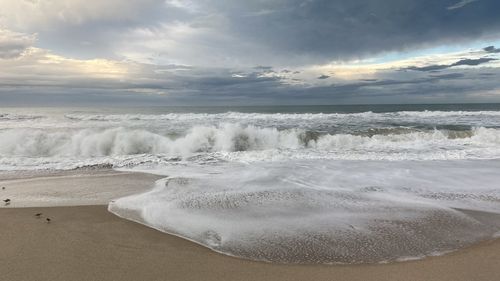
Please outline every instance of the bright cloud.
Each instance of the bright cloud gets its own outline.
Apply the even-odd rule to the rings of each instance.
[[[145,9],[162,3],[162,1],[150,0],[126,0],[128,1],[114,0],[99,1],[93,0],[73,0],[69,1],[63,0],[0,0],[0,25],[8,26],[26,30],[36,28],[56,28],[60,24],[68,24],[75,25],[84,24],[90,22],[101,21],[108,22],[134,20],[141,16]]]

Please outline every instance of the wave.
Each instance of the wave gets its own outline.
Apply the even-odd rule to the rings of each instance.
[[[21,121],[28,120],[32,120],[44,118],[44,116],[32,115],[26,115],[12,114],[6,113],[4,114],[0,114],[0,121],[14,121],[18,120]]]
[[[85,121],[112,121],[167,120],[177,120],[179,121],[215,119],[220,120],[306,120],[350,118],[374,118],[417,117],[423,118],[442,117],[485,117],[489,116],[494,117],[500,117],[500,111],[406,111],[377,113],[370,111],[365,112],[353,113],[242,113],[238,112],[216,113],[211,114],[207,113],[180,113],[158,114],[68,114],[64,116],[70,120]]]
[[[229,112],[225,113],[216,113],[212,114],[206,113],[180,113],[158,114],[109,114],[111,115],[98,114],[94,115],[90,114],[68,114],[64,116],[70,120],[81,121],[138,121],[142,120],[147,121],[156,120],[173,121],[199,121],[208,119],[223,120],[300,120],[298,119],[307,120],[327,119],[335,117],[339,118],[346,117],[356,117],[369,116],[373,114],[372,112],[356,113],[343,114],[339,113],[326,114],[322,113],[293,113],[289,114],[283,113],[274,113],[270,114],[262,113],[250,113]]]
[[[119,128],[68,130],[56,131],[25,129],[9,129],[0,131],[0,156],[38,157],[69,156],[91,157],[148,154],[159,154],[186,157],[199,153],[226,152],[243,152],[275,150],[280,151],[309,151],[339,153],[353,152],[386,153],[403,153],[424,151],[461,151],[500,150],[500,130],[481,127],[463,131],[398,129],[374,131],[370,131],[364,135],[354,134],[325,134],[320,132],[295,129],[279,130],[275,128],[263,128],[249,125],[245,126],[230,123],[217,126],[195,126],[182,135],[176,137],[142,129]]]

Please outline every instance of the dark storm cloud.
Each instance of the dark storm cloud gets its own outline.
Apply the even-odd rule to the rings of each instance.
[[[496,48],[493,46],[487,46],[489,47],[485,47],[483,50],[489,53],[500,53],[500,48]]]
[[[443,65],[432,65],[421,67],[412,66],[405,69],[411,70],[420,71],[427,71],[431,72],[432,71],[441,70],[457,66],[475,66],[497,60],[498,59],[490,58],[480,58],[476,59],[463,59],[451,64]]]
[[[173,61],[193,65],[212,65],[225,62],[235,62],[249,67],[257,65],[288,66],[304,65],[327,62],[334,60],[348,60],[389,51],[405,50],[466,41],[483,37],[496,38],[500,37],[500,1],[494,0],[370,0],[284,0],[262,1],[206,0],[178,1],[150,0],[143,3],[136,1],[128,16],[89,17],[76,23],[60,22],[57,15],[52,16],[50,28],[39,29],[34,23],[20,31],[40,34],[39,46],[79,58],[101,57],[114,58],[131,58],[127,55],[140,53],[152,59],[161,54]],[[178,24],[189,28],[193,31],[176,38],[177,32],[170,30]],[[7,18],[22,18],[22,11],[5,10],[3,15]],[[170,49],[160,43],[166,41],[172,43]],[[88,0],[90,6],[99,1]],[[137,34],[144,35],[147,40],[142,40]],[[210,57],[221,58],[214,61]]]
[[[466,65],[467,66],[475,66],[492,61],[497,60],[493,58],[479,58],[477,59],[464,59],[460,60],[457,62],[452,64],[451,67],[456,66]]]
[[[443,79],[457,79],[467,76],[463,73],[448,73],[450,74],[434,75],[430,75],[428,76],[432,78]]]
[[[327,79],[331,76],[326,75],[322,75],[318,77],[316,78],[318,79],[323,80],[326,79]]]
[[[446,8],[449,10],[452,10],[462,8],[467,5],[477,1],[479,0],[461,0]]]
[[[431,65],[427,66],[421,67],[412,66],[405,69],[419,71],[424,71],[435,72],[439,70],[445,69],[451,67],[451,65]]]
[[[279,49],[282,54],[290,54],[309,55],[313,57],[344,59],[391,50],[406,49],[431,44],[447,43],[453,41],[461,41],[490,34],[499,35],[500,21],[498,14],[500,2],[495,0],[481,0],[460,8],[450,10],[446,8],[456,4],[456,0],[375,0],[371,1],[359,0],[344,1],[338,0],[316,0],[306,1],[292,0],[291,1],[247,2],[222,1],[216,6],[218,10],[224,12],[230,20],[233,31],[244,38]],[[241,16],[253,12],[252,16]],[[259,11],[270,11],[265,13],[259,13]]]

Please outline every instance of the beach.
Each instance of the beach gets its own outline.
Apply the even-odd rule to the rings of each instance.
[[[500,280],[500,192],[498,188],[500,160],[500,105],[419,105],[273,107],[168,108],[160,107],[109,109],[98,108],[4,109],[0,121],[0,201],[0,265],[0,280],[475,280]]]
[[[500,1],[488,0],[387,1],[381,0],[291,0],[269,1],[156,0],[138,1],[66,0],[0,0],[0,281],[88,281],[113,280],[280,281],[500,281],[500,16]]]
[[[500,1],[486,0],[397,1],[331,0],[230,1],[186,0],[111,1],[85,0],[0,0],[0,281],[162,281],[282,281],[500,281],[500,16]]]
[[[112,199],[145,191],[150,189],[154,181],[162,177],[144,173],[122,172],[117,171],[107,168],[93,168],[78,169],[63,171],[50,170],[34,171],[18,171],[4,172],[0,173],[0,185],[7,188],[0,193],[3,198],[8,198],[12,200],[7,207],[29,207],[31,206],[42,207],[86,205],[107,205]]]
[[[108,212],[106,205],[87,205],[89,206],[0,208],[0,220],[2,224],[0,234],[0,280],[441,280],[498,280],[500,276],[500,240],[489,240],[439,257],[429,257],[419,260],[383,264],[339,265],[288,265],[257,262],[222,255],[191,242],[118,217]],[[32,189],[36,185],[59,187],[76,185],[75,178],[79,180],[82,187],[94,184],[99,179],[105,179],[107,184],[99,186],[114,190],[122,183],[133,178],[142,180],[145,187],[148,180],[150,184],[156,177],[138,173],[121,173],[110,170],[93,176],[88,173],[72,172],[63,176],[59,174],[48,176],[31,176],[29,180],[22,180],[13,176],[5,176],[0,183],[7,186],[7,191],[13,192]],[[39,219],[34,215],[38,213],[43,213]],[[50,223],[46,222],[46,218],[51,218]]]
[[[255,262],[225,256],[193,243],[117,217],[108,212],[105,206],[81,206],[77,207],[19,208],[0,209],[0,219],[2,226],[0,233],[0,280],[181,280],[348,280],[437,280],[442,281],[479,280],[491,281],[500,279],[500,241],[496,240],[484,242],[443,256],[426,258],[422,260],[372,265],[284,265]],[[37,219],[33,215],[40,212],[52,219],[51,223],[46,223],[43,218]]]

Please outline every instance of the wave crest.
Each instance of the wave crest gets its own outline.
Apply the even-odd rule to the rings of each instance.
[[[342,134],[323,134],[319,132],[300,129],[279,130],[275,128],[265,128],[235,124],[222,124],[218,126],[196,126],[181,136],[176,137],[166,134],[139,129],[118,128],[59,131],[12,129],[0,131],[0,155],[7,156],[40,157],[65,156],[83,156],[87,157],[150,154],[160,154],[186,157],[197,153],[218,152],[236,152],[274,150],[311,150],[327,152],[347,152],[345,151],[383,153],[425,150],[464,150],[474,148],[498,149],[500,145],[500,130],[482,127],[463,131],[436,130],[424,131],[413,130],[387,131],[377,134],[369,132],[364,135]]]

